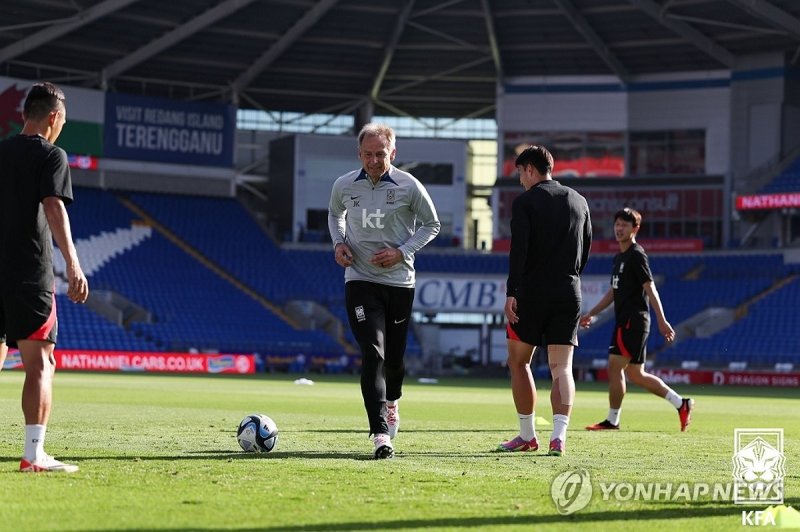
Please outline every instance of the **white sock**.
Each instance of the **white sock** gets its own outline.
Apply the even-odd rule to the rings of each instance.
[[[682,397],[671,389],[667,389],[669,390],[664,398],[673,405],[676,409],[681,407],[683,399]]]
[[[564,415],[554,414],[553,417],[553,433],[551,439],[551,441],[555,439],[559,439],[563,442],[566,442],[567,429],[569,422],[569,416]]]
[[[536,436],[535,427],[535,412],[528,415],[518,414],[519,421],[520,427],[520,435],[524,440],[529,441],[533,440]]]
[[[396,400],[392,400],[394,401],[386,401],[387,406],[390,407],[396,407],[398,401]]]
[[[610,408],[609,411],[607,419],[611,424],[615,425],[619,425],[619,421],[621,412],[621,408],[616,409]]]
[[[382,446],[387,446],[392,447],[391,440],[388,434],[376,434],[373,438],[374,444],[376,449]]]
[[[46,431],[46,425],[35,424],[33,425],[25,425],[25,440],[24,453],[23,457],[27,460],[32,461],[44,455],[44,449],[43,449]]]

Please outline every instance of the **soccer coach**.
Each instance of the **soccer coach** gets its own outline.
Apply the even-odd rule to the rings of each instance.
[[[441,225],[432,201],[422,183],[409,173],[391,165],[396,155],[395,134],[390,127],[380,124],[366,124],[358,134],[358,155],[363,167],[339,177],[332,186],[328,221],[337,264],[345,268],[345,298],[349,323],[362,355],[361,389],[374,446],[375,459],[391,458],[394,454],[391,439],[395,437],[399,426],[399,408],[397,402],[402,394],[402,385],[405,373],[404,358],[414,296],[415,279],[414,258],[416,253],[439,233]]]

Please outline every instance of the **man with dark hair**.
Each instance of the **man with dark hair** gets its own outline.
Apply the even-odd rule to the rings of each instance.
[[[581,303],[580,276],[588,260],[592,236],[590,214],[586,200],[574,190],[552,179],[553,157],[543,146],[530,146],[517,157],[516,165],[524,191],[515,199],[512,206],[510,259],[506,301],[508,364],[511,376],[512,393],[519,419],[520,435],[497,446],[498,451],[517,452],[538,450],[535,426],[536,389],[530,365],[535,347],[546,347],[552,379],[550,399],[553,412],[553,429],[548,454],[558,457],[564,453],[568,426],[575,393],[572,365],[573,350],[576,345]]]
[[[335,262],[345,268],[345,297],[349,323],[362,354],[361,390],[374,446],[374,458],[380,459],[390,458],[395,454],[391,440],[397,435],[400,421],[398,401],[402,394],[402,386],[405,373],[404,358],[414,296],[415,277],[414,255],[438,234],[441,226],[433,203],[424,186],[414,176],[391,165],[396,155],[395,134],[390,127],[380,124],[366,124],[358,135],[358,155],[363,167],[340,177],[333,184],[329,207],[329,228],[335,251]]]
[[[691,421],[691,413],[694,403],[692,399],[682,397],[665,384],[662,379],[645,371],[646,345],[650,327],[650,304],[655,312],[659,330],[668,343],[675,339],[675,332],[665,316],[659,295],[652,276],[646,251],[634,240],[641,226],[641,213],[629,208],[624,208],[616,213],[614,219],[614,232],[621,251],[615,256],[610,289],[592,309],[579,320],[582,328],[590,327],[595,317],[613,302],[616,324],[610,343],[608,365],[610,407],[608,417],[603,421],[586,427],[587,430],[618,430],[622,403],[626,390],[626,378],[671,403],[678,411],[681,431],[686,431]]]
[[[52,402],[52,383],[55,371],[54,349],[58,326],[56,315],[55,282],[53,270],[53,238],[57,244],[66,264],[69,300],[82,304],[88,298],[88,283],[81,269],[71,234],[69,219],[65,208],[72,200],[71,178],[66,153],[53,145],[66,121],[65,97],[62,91],[50,82],[33,85],[26,98],[23,109],[24,126],[20,134],[0,143],[0,251],[0,350],[6,351],[8,345],[19,349],[26,374],[22,394],[22,406],[25,422],[25,439],[24,452],[19,469],[23,472],[76,472],[79,466],[63,463],[44,452],[44,443]]]

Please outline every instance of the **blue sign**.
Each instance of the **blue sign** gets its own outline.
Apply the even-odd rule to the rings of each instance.
[[[233,167],[233,159],[236,118],[236,108],[231,105],[161,99],[111,93],[106,93],[104,136],[104,156],[110,158],[210,166]]]

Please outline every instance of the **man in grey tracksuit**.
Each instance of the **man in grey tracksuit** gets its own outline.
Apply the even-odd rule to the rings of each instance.
[[[329,228],[335,251],[335,262],[345,268],[345,296],[349,322],[362,354],[361,390],[375,447],[374,458],[391,458],[394,453],[391,439],[395,437],[399,426],[399,410],[397,402],[401,396],[405,370],[403,362],[414,295],[415,278],[414,261],[415,253],[433,239],[439,232],[441,225],[434,206],[425,188],[414,176],[391,165],[396,153],[394,130],[382,124],[367,124],[358,135],[358,154],[363,167],[339,177],[333,185],[329,207]]]

